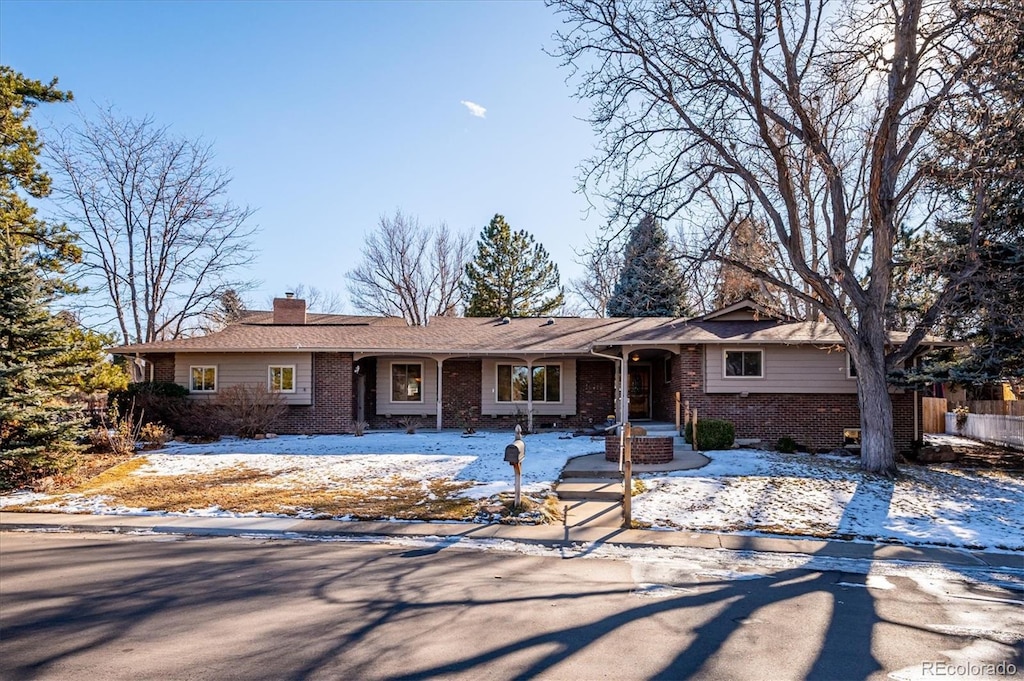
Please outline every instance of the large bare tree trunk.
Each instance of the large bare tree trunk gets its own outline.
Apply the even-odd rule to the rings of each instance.
[[[957,130],[956,105],[968,99],[984,101],[984,95],[965,77],[971,64],[986,58],[987,45],[971,36],[971,21],[1019,21],[1020,9],[1012,3],[909,0],[807,3],[800,0],[676,0],[670,3],[621,0],[550,0],[567,24],[555,53],[576,75],[578,97],[592,102],[591,122],[599,136],[597,154],[585,162],[580,187],[609,199],[611,221],[627,224],[638,215],[685,219],[691,233],[702,233],[705,248],[693,258],[715,261],[745,273],[800,304],[812,320],[821,314],[834,324],[858,365],[864,468],[888,474],[895,471],[893,416],[886,369],[909,361],[953,293],[977,268],[970,258],[949,274],[915,327],[897,341],[885,322],[893,274],[894,247],[902,236],[929,228],[935,214],[950,204],[926,182],[931,139],[941,127]],[[773,257],[763,261],[729,252],[729,228],[746,220],[767,226]]]

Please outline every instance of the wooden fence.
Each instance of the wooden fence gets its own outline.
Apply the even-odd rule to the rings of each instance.
[[[969,412],[975,414],[1024,417],[1024,400],[1003,401],[1001,400],[985,400],[983,401],[972,401],[968,402]]]
[[[1018,449],[1024,449],[1024,416],[1008,416],[973,413],[969,414],[961,431],[956,428],[956,415],[949,412],[946,416],[946,432],[952,434],[959,434],[972,439],[998,444]]]
[[[922,427],[924,433],[942,433],[946,432],[946,423],[947,401],[945,398],[938,398],[922,397]]]

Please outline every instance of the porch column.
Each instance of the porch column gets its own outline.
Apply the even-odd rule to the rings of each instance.
[[[527,359],[528,379],[527,410],[528,423],[527,424],[527,433],[533,433],[533,402],[532,398],[533,390],[533,382],[532,359]]]
[[[619,423],[625,423],[628,419],[628,375],[629,351],[627,346],[623,345],[621,348],[622,356],[620,376],[619,397]]]
[[[442,369],[444,358],[437,358],[437,377],[436,400],[436,429],[440,432],[443,426],[443,417],[442,408],[443,402],[442,398],[443,392],[443,374]]]

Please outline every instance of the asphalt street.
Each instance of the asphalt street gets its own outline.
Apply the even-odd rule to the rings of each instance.
[[[4,679],[401,679],[441,677],[463,679],[720,679],[1007,678],[986,665],[1014,665],[1017,678],[1024,677],[1022,593],[965,579],[919,575],[882,576],[788,567],[752,575],[704,571],[693,562],[654,557],[607,559],[466,549],[456,544],[399,545],[377,541],[323,542],[259,538],[0,532],[0,675]],[[939,671],[979,672],[952,676]]]

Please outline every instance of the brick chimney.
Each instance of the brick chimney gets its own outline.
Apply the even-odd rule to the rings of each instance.
[[[296,299],[293,292],[287,292],[284,298],[275,298],[273,301],[273,323],[285,325],[302,325],[306,323],[306,302],[302,299]]]

